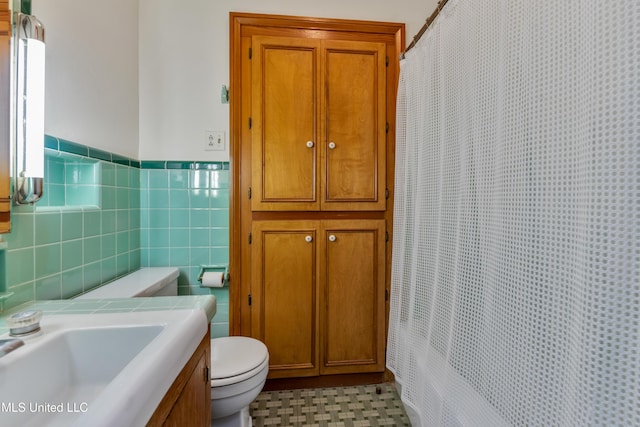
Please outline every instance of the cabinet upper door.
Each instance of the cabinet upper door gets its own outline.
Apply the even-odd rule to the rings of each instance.
[[[321,118],[324,128],[322,181],[323,185],[322,210],[385,210],[386,122],[386,47],[385,43],[325,40],[323,44],[322,67],[324,74],[325,94],[322,99]]]
[[[320,40],[281,37],[253,36],[252,41],[252,105],[251,109],[252,135],[252,210],[319,210],[317,166],[319,134],[318,125],[320,81],[319,66]]]
[[[386,44],[373,42],[308,39],[292,37],[252,36],[252,98],[251,102],[252,140],[252,211],[319,211],[385,210],[386,154]]]

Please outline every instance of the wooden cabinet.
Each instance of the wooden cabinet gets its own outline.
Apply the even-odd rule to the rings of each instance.
[[[252,270],[255,274],[252,295],[254,336],[266,343],[270,353],[269,378],[295,377],[360,372],[380,372],[384,370],[385,320],[384,310],[385,306],[385,229],[384,220],[301,220],[297,221],[255,221],[253,225]]]
[[[230,289],[230,333],[255,337],[266,343],[270,354],[269,378],[312,386],[379,380],[384,376],[387,306],[391,249],[385,238],[392,226],[395,122],[395,98],[399,68],[397,58],[404,45],[404,25],[396,23],[231,13],[231,139],[232,177],[230,271],[234,284]]]
[[[11,56],[10,42],[11,36],[11,14],[8,0],[0,0],[0,233],[5,233],[10,231],[10,149],[10,122],[11,118],[10,107],[10,78]]]
[[[208,331],[194,353],[176,379],[147,424],[147,426],[169,426],[173,427],[192,426],[209,426],[211,422],[211,407],[210,366],[211,357],[210,352],[210,336]]]
[[[378,42],[327,40],[255,35],[252,39],[252,156],[255,163],[252,174],[252,210],[257,211],[340,211],[385,210],[386,120],[386,44]]]

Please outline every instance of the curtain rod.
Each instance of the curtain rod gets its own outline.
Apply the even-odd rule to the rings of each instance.
[[[400,59],[404,59],[405,53],[412,49],[436,18],[439,14],[443,7],[449,0],[439,0],[436,8],[434,11],[427,19],[425,23],[414,37],[412,41],[406,49],[400,54]]]

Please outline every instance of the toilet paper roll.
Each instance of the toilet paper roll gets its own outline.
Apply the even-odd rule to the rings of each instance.
[[[215,287],[219,288],[224,286],[224,273],[219,271],[205,271],[202,277],[202,287]]]

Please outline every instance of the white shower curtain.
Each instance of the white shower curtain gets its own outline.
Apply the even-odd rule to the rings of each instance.
[[[401,386],[401,396],[415,426],[640,426],[640,2],[636,0],[450,0],[429,30],[401,62],[398,107],[391,308],[387,356],[388,366]]]

